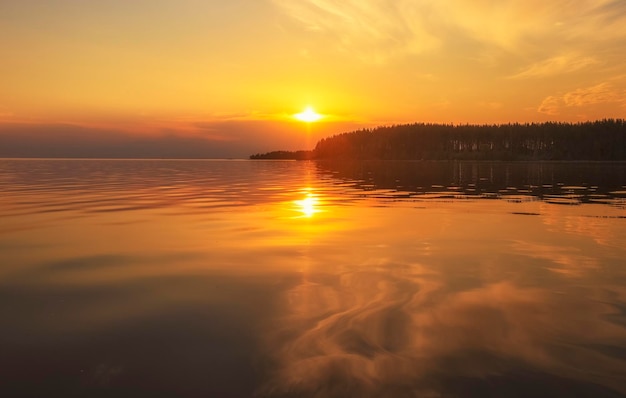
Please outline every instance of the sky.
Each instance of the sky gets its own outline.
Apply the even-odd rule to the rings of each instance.
[[[0,156],[175,157],[245,157],[253,153],[282,149],[311,149],[321,137],[356,129],[401,123],[424,122],[466,124],[557,121],[571,122],[626,117],[626,0],[185,0],[0,0]],[[316,123],[305,123],[292,117],[309,106],[324,116]]]

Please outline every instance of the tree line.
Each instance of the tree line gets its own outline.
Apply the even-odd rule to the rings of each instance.
[[[592,122],[569,123],[553,122],[538,123],[487,125],[463,125],[418,123],[401,125],[385,126],[342,133],[320,140],[312,151],[278,151],[261,154],[251,155],[250,159],[371,159],[394,160],[626,160],[626,121],[622,119],[604,119]]]

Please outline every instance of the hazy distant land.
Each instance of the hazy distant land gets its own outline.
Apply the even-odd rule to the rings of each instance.
[[[296,160],[317,159],[372,159],[395,160],[626,160],[626,121],[622,119],[606,119],[593,122],[573,123],[552,122],[525,124],[473,125],[429,124],[420,123],[380,127],[343,133],[320,140],[313,150],[287,151],[274,151],[262,154],[251,155],[249,159],[292,159]]]

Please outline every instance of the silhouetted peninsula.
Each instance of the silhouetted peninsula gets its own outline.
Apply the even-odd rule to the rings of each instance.
[[[313,151],[309,150],[301,150],[297,151],[274,151],[262,154],[250,155],[249,159],[261,160],[265,159],[280,160],[304,160],[313,159]]]
[[[320,140],[312,151],[278,151],[253,155],[249,159],[292,159],[296,160],[313,159],[426,160],[626,160],[626,121],[622,119],[605,119],[593,122],[571,123],[554,122],[522,124],[478,125],[427,124],[421,123],[387,126],[342,133]]]

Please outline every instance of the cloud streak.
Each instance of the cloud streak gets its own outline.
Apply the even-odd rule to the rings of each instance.
[[[513,79],[534,78],[539,78],[574,72],[587,68],[587,67],[599,64],[599,61],[592,57],[584,57],[572,55],[560,55],[534,63],[522,71],[509,77]]]
[[[424,20],[428,13],[423,6],[416,8],[404,1],[392,2],[381,2],[348,0],[340,2],[329,0],[308,0],[304,1],[274,0],[275,4],[290,16],[304,25],[309,30],[329,35],[335,41],[339,50],[352,52],[357,51],[363,59],[377,63],[381,62],[399,53],[419,53],[436,46],[438,41],[436,37],[427,31]]]
[[[350,0],[339,2],[329,0],[273,0],[274,4],[309,30],[328,35],[331,39],[335,39],[339,48],[358,54],[367,59],[383,62],[396,55],[418,54],[451,44],[461,38],[473,40],[483,46],[495,46],[511,51],[519,50],[529,43],[544,40],[570,45],[573,40],[578,45],[592,37],[602,38],[626,38],[626,11],[622,1],[606,0],[557,0],[549,2],[534,0],[475,1],[465,0],[416,1],[402,0],[362,1]],[[570,66],[570,55],[546,60],[533,65],[526,71],[519,74],[533,76],[548,73],[556,73],[560,70],[576,70],[596,62],[593,58],[582,56]]]
[[[554,95],[546,97],[537,109],[538,112],[553,116],[560,115],[569,108],[583,108],[601,104],[613,104],[622,107],[626,105],[626,90],[615,87],[612,83],[605,82],[589,87],[583,88],[579,88],[561,95]]]

